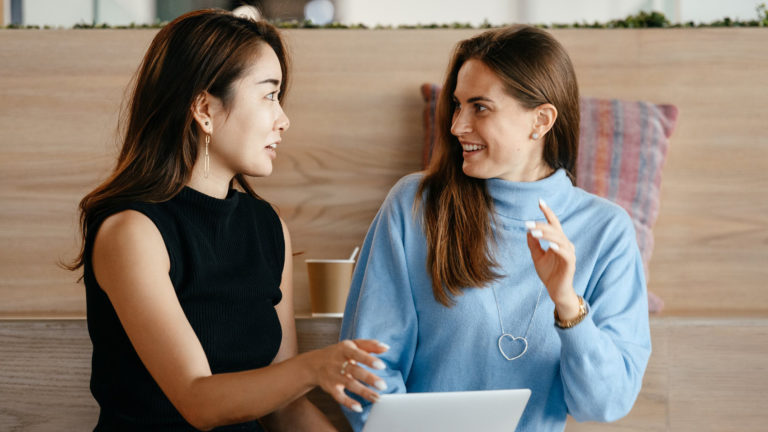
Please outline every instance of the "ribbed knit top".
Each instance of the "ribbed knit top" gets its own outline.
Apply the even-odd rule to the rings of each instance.
[[[176,410],[143,365],[126,334],[108,297],[98,284],[93,273],[91,254],[95,234],[103,220],[110,215],[128,209],[141,212],[154,222],[164,240],[170,259],[170,278],[182,308],[203,347],[213,373],[233,372],[264,367],[271,363],[278,351],[282,335],[280,324],[274,307],[281,299],[280,284],[284,262],[285,245],[281,223],[276,213],[267,202],[233,190],[223,199],[214,198],[187,187],[169,201],[158,203],[133,203],[114,209],[89,228],[85,251],[84,279],[86,291],[88,328],[93,345],[91,391],[101,408],[99,423],[95,430],[195,431]],[[262,431],[256,421],[245,424],[225,427],[215,430]]]

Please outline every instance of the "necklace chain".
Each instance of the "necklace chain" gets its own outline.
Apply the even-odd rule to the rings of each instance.
[[[497,311],[501,330],[501,335],[498,340],[498,347],[503,357],[509,360],[515,360],[523,356],[527,352],[528,344],[527,337],[538,307],[543,289],[541,285],[539,290],[536,303],[531,317],[523,337],[517,337],[507,333],[504,328],[501,310],[495,287],[491,286]],[[509,337],[513,340],[522,340],[524,344],[524,348],[522,352],[516,356],[510,357],[504,351],[502,347],[502,342],[505,337]]]

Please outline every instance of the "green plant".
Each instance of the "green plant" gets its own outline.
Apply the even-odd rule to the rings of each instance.
[[[632,28],[665,28],[736,27],[768,27],[768,7],[765,2],[756,6],[757,18],[753,20],[742,21],[732,19],[728,17],[709,23],[697,23],[691,22],[671,24],[663,13],[655,11],[649,12],[642,11],[634,15],[630,15],[623,19],[614,20],[604,23],[595,22],[590,24],[586,22],[567,24],[562,23],[546,24],[537,24],[538,27],[559,29],[566,28],[584,28],[593,29],[602,28],[609,29]],[[301,21],[292,20],[290,21],[274,20],[270,21],[279,28],[290,29],[369,29],[365,24],[343,24],[335,22],[327,25],[318,25],[309,20]],[[372,29],[475,29],[483,29],[495,27],[486,20],[478,26],[474,26],[468,23],[462,23],[436,24],[438,23],[392,26],[385,26],[377,25]],[[109,28],[124,29],[135,29],[162,28],[168,22],[159,22],[137,25],[133,23],[126,26],[112,26],[105,23],[101,24],[90,24],[82,22],[72,26],[77,29],[105,29]],[[20,25],[12,24],[5,27],[7,29],[41,29],[39,25]],[[50,29],[50,26],[44,26],[43,29]]]

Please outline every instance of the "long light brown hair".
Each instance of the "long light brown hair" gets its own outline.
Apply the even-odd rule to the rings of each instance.
[[[449,307],[464,288],[485,286],[500,277],[494,256],[493,217],[493,202],[486,188],[486,180],[466,176],[462,171],[463,157],[459,140],[450,132],[455,108],[454,96],[459,70],[467,60],[476,59],[488,66],[503,82],[507,93],[528,110],[547,103],[554,105],[558,115],[553,127],[544,137],[543,160],[553,169],[564,168],[573,183],[576,177],[576,159],[578,151],[579,119],[578,86],[571,61],[563,47],[547,32],[530,26],[517,25],[504,28],[490,30],[459,43],[454,52],[438,102],[436,117],[436,144],[435,155],[420,185],[415,206],[424,205],[423,219],[428,251],[427,268],[431,276],[433,293],[436,300]]]
[[[258,50],[268,46],[275,51],[281,65],[282,79],[280,86],[281,104],[284,98],[288,81],[288,57],[277,28],[268,23],[237,17],[223,10],[199,10],[180,16],[160,30],[151,43],[134,78],[135,84],[121,122],[125,124],[121,150],[115,167],[109,178],[82,199],[79,206],[82,243],[79,255],[73,264],[64,266],[74,271],[84,265],[85,246],[92,224],[114,209],[127,202],[164,202],[178,194],[190,178],[201,137],[193,118],[191,108],[196,98],[205,91],[220,99],[226,109],[230,109],[234,96],[233,83],[245,73]],[[247,193],[258,198],[242,174],[237,174],[232,180]]]

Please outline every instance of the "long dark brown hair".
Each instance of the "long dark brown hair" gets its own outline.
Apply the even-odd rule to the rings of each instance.
[[[427,267],[432,279],[432,287],[435,300],[450,307],[464,288],[485,286],[500,277],[494,256],[493,219],[493,202],[486,188],[486,180],[466,176],[462,171],[463,155],[459,141],[450,131],[456,106],[453,95],[456,88],[459,70],[467,60],[476,59],[488,66],[503,82],[507,93],[529,110],[547,103],[554,105],[558,114],[552,129],[544,136],[543,160],[553,169],[564,168],[573,183],[576,177],[576,159],[578,151],[579,121],[578,87],[573,67],[565,50],[549,33],[531,26],[516,25],[505,28],[490,30],[459,43],[454,52],[438,102],[436,118],[436,143],[435,155],[421,183],[415,206],[420,206],[423,195],[424,203],[423,219],[428,248]]]
[[[121,150],[115,168],[109,178],[82,199],[79,206],[82,244],[79,256],[68,268],[73,271],[83,266],[85,259],[85,246],[92,224],[114,209],[127,202],[165,202],[180,192],[189,179],[197,156],[200,134],[194,122],[191,108],[196,98],[205,91],[220,99],[226,110],[230,108],[234,96],[233,83],[245,73],[258,50],[265,46],[272,47],[279,60],[283,77],[280,86],[281,104],[284,98],[288,81],[288,57],[277,28],[268,23],[237,17],[223,10],[199,10],[180,16],[160,30],[151,43],[134,78],[135,84],[121,122],[125,124]],[[258,198],[242,174],[237,174],[232,180],[247,193]]]

